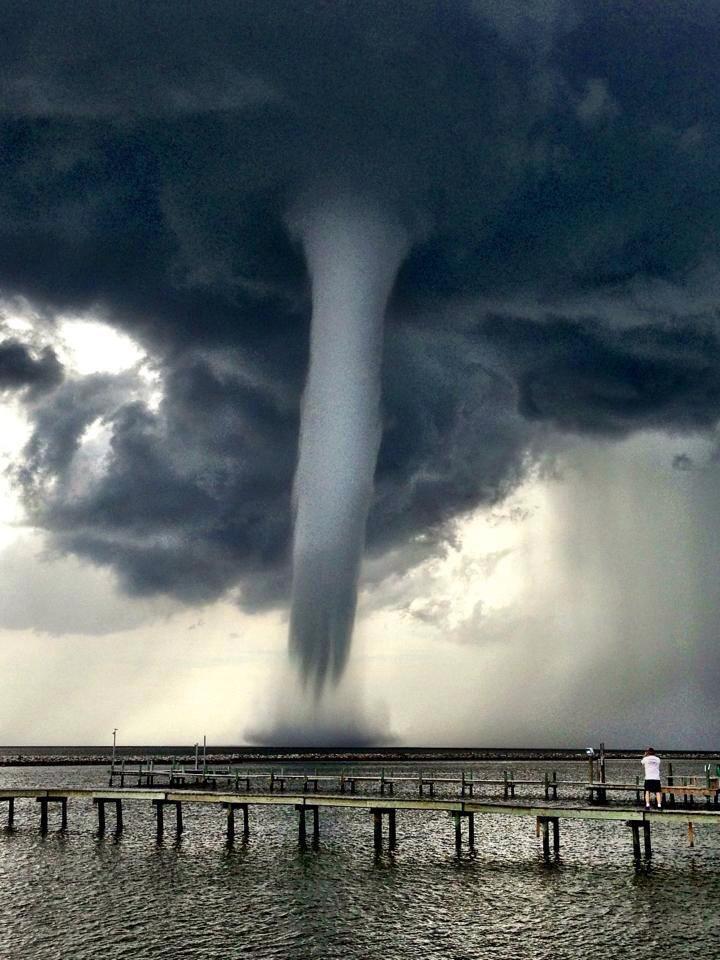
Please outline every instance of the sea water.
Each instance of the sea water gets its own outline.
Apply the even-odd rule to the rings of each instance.
[[[630,831],[623,822],[562,821],[560,859],[545,864],[532,818],[476,816],[476,853],[455,854],[453,821],[445,813],[398,811],[398,850],[374,856],[371,817],[367,810],[320,809],[320,849],[298,849],[297,815],[292,807],[250,807],[250,841],[227,845],[224,810],[190,803],[184,807],[185,832],[176,840],[172,812],[166,814],[164,841],[156,843],[154,812],[149,802],[124,803],[125,831],[114,837],[114,809],[107,807],[107,834],[97,836],[97,812],[88,800],[69,800],[67,832],[59,832],[59,809],[51,805],[49,835],[40,837],[38,803],[26,798],[16,801],[15,830],[0,829],[0,959],[8,960],[111,960],[163,958],[188,960],[348,958],[484,960],[488,958],[583,960],[593,955],[608,960],[655,960],[661,951],[678,959],[720,955],[720,826],[696,824],[695,848],[688,847],[685,818],[676,825],[653,825],[652,865],[634,865]],[[32,767],[0,767],[0,786],[107,787],[107,767]],[[584,779],[584,764],[513,765],[516,778],[542,778],[546,769],[555,768],[560,779]],[[637,764],[611,764],[608,780],[634,780]],[[502,777],[502,764],[464,764],[476,777]],[[460,764],[424,765],[425,774],[455,775]],[[417,764],[386,764],[386,775],[416,772]],[[377,772],[377,767],[344,764],[346,773]],[[573,790],[561,787],[560,798],[568,801]],[[537,786],[516,796],[539,795]]]

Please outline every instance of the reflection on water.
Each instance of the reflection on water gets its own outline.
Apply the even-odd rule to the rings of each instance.
[[[224,811],[189,804],[185,809],[185,834],[176,842],[168,822],[165,842],[155,843],[154,813],[149,803],[126,804],[124,834],[114,838],[109,815],[107,836],[97,837],[96,810],[86,801],[70,801],[68,833],[58,833],[59,811],[51,811],[50,834],[39,837],[37,803],[23,799],[16,804],[16,831],[0,833],[0,956],[5,960],[114,960],[156,958],[199,960],[240,957],[304,960],[308,958],[445,958],[476,960],[495,958],[583,960],[591,955],[632,960],[655,960],[660,950],[676,957],[717,956],[720,939],[720,828],[698,827],[695,849],[688,848],[684,824],[653,827],[653,868],[637,872],[633,865],[630,832],[622,822],[561,822],[561,856],[555,864],[543,864],[533,821],[510,817],[476,817],[476,853],[455,857],[453,821],[441,813],[397,812],[398,848],[394,855],[373,856],[372,819],[366,810],[321,810],[321,850],[298,851],[296,812],[291,808],[251,808],[249,843],[226,844]],[[0,785],[105,786],[105,771],[97,768],[8,768],[1,772]],[[494,776],[497,771],[484,764],[477,776]],[[563,777],[578,774],[555,765]]]

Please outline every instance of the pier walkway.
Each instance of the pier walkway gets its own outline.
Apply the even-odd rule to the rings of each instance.
[[[246,792],[300,792],[304,795],[321,791],[355,794],[359,790],[377,789],[380,796],[391,796],[412,793],[420,797],[435,797],[438,790],[442,793],[454,789],[461,799],[502,792],[503,800],[514,800],[520,787],[524,795],[541,795],[545,801],[558,800],[560,789],[568,793],[584,793],[590,803],[607,803],[609,793],[632,795],[638,805],[643,801],[643,785],[638,775],[633,783],[608,782],[604,778],[580,780],[559,779],[556,771],[546,771],[542,778],[529,779],[517,778],[512,769],[504,770],[501,778],[482,778],[464,771],[454,775],[432,773],[421,770],[414,774],[406,773],[387,776],[383,768],[379,774],[313,773],[286,773],[284,769],[257,772],[237,767],[180,766],[158,767],[150,760],[144,763],[121,765],[110,770],[109,787],[118,786],[223,789],[238,792],[243,786]],[[673,776],[672,763],[668,763],[667,779],[663,785],[663,803],[673,807],[679,804],[692,805],[701,800],[708,806],[720,807],[720,778],[710,776],[709,772],[699,776]]]
[[[100,790],[75,788],[5,788],[0,791],[0,804],[7,804],[7,826],[14,827],[15,803],[20,800],[34,800],[40,808],[40,831],[48,832],[50,806],[60,806],[60,829],[66,829],[68,824],[68,800],[90,801],[97,809],[99,834],[106,831],[106,806],[115,807],[116,834],[123,830],[123,804],[148,802],[155,808],[157,840],[162,840],[164,833],[164,816],[166,809],[174,812],[176,836],[184,831],[183,805],[213,806],[224,812],[228,842],[235,838],[235,815],[242,812],[242,836],[246,839],[250,834],[249,807],[293,806],[298,814],[298,841],[303,848],[307,843],[306,815],[312,814],[312,845],[319,846],[321,810],[331,808],[366,809],[373,817],[373,844],[376,854],[383,850],[383,821],[387,822],[387,847],[393,851],[397,842],[396,812],[445,812],[454,821],[454,846],[459,855],[465,845],[472,850],[475,846],[475,816],[508,816],[528,818],[534,824],[546,859],[560,850],[560,822],[567,820],[599,820],[629,826],[635,860],[641,859],[641,833],[644,857],[651,858],[651,826],[660,822],[686,827],[688,842],[693,846],[695,824],[720,826],[720,811],[707,809],[657,811],[624,806],[601,806],[539,802],[488,802],[473,798],[443,799],[424,797],[410,798],[350,795],[339,793],[262,793],[125,788]]]

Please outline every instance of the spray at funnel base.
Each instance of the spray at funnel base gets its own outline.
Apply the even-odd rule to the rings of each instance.
[[[299,457],[295,480],[295,514],[290,649],[304,678],[320,690],[328,676],[337,679],[342,673],[348,656],[357,600],[357,588],[380,435],[379,408],[384,312],[396,275],[409,247],[409,238],[403,226],[374,201],[343,197],[309,204],[295,217],[295,228],[300,235],[312,281],[312,317],[309,373],[303,400]]]

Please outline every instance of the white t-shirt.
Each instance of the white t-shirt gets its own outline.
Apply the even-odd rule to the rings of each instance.
[[[646,780],[660,780],[660,767],[661,761],[656,755],[649,755],[642,758],[642,764],[644,768]]]

